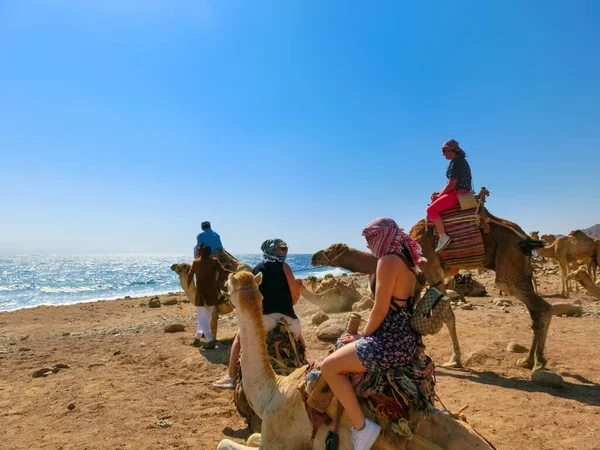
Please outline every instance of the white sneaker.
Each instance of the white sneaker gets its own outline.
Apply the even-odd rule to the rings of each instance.
[[[356,430],[355,428],[352,428],[352,441],[354,450],[369,450],[372,446],[380,434],[381,428],[379,425],[365,418],[365,423],[364,427],[360,430]]]
[[[451,242],[451,238],[446,234],[440,236],[438,244],[435,250],[435,252],[439,252],[441,251]]]

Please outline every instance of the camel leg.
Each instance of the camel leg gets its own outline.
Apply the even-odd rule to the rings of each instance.
[[[219,446],[218,444],[217,450],[256,450],[256,447],[252,447],[237,443],[228,439],[223,439],[225,440],[220,441]]]
[[[212,310],[212,314],[210,324],[210,330],[214,340],[217,340],[217,336],[218,320],[219,316],[218,311],[218,309],[215,305]]]
[[[561,271],[562,287],[562,294],[565,298],[569,298],[567,279],[566,280],[568,269],[568,264],[566,260],[565,260],[560,259],[559,262],[560,267]]]
[[[532,320],[532,329],[534,334],[531,346],[527,357],[518,361],[519,365],[526,368],[533,369],[534,371],[543,369],[546,365],[546,360],[544,355],[545,345],[549,327],[552,317],[552,306],[537,294],[531,288],[517,290],[516,297],[524,303],[528,309]]]
[[[446,363],[442,364],[442,367],[451,368],[459,368],[463,367],[461,359],[461,352],[456,329],[456,319],[454,313],[451,308],[444,318],[444,322],[448,329],[451,337],[452,343],[452,355],[450,360]]]

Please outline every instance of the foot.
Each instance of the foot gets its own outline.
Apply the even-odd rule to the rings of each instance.
[[[192,346],[196,347],[200,347],[201,343],[201,340],[199,338],[195,338],[192,344]]]
[[[463,366],[460,358],[452,358],[451,360],[441,365],[442,367],[447,368],[462,368]]]
[[[439,252],[443,250],[451,241],[451,238],[446,234],[444,234],[440,236],[437,247],[436,246],[435,252]]]
[[[352,428],[352,438],[353,446],[354,450],[369,450],[372,446],[380,434],[381,428],[379,425],[373,422],[366,418],[364,426],[361,430],[357,430],[354,428]]]
[[[211,340],[213,341],[210,341],[203,346],[203,349],[208,350],[210,350],[215,349],[216,345],[216,341],[215,340]]]
[[[518,366],[528,369],[533,369],[534,367],[534,362],[533,358],[526,357],[528,358],[523,358],[518,360],[517,363]]]
[[[215,382],[214,381],[213,386],[226,389],[234,389],[235,387],[235,380],[231,377],[228,375],[226,375],[221,378]]]

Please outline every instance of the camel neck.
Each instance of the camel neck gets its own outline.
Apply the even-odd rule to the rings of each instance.
[[[239,320],[241,351],[241,363],[243,378],[243,387],[250,404],[255,412],[262,418],[264,410],[271,400],[277,388],[277,377],[269,362],[266,345],[266,334],[263,327],[262,311],[252,309],[240,308],[238,314]]]

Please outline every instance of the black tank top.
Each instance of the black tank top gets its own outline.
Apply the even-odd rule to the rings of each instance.
[[[283,263],[274,261],[269,261],[263,260],[253,268],[253,274],[255,275],[261,272],[263,276],[259,289],[264,298],[262,307],[263,311],[263,315],[275,313],[283,314],[297,320],[293,307],[293,302],[287,279],[283,269]]]

